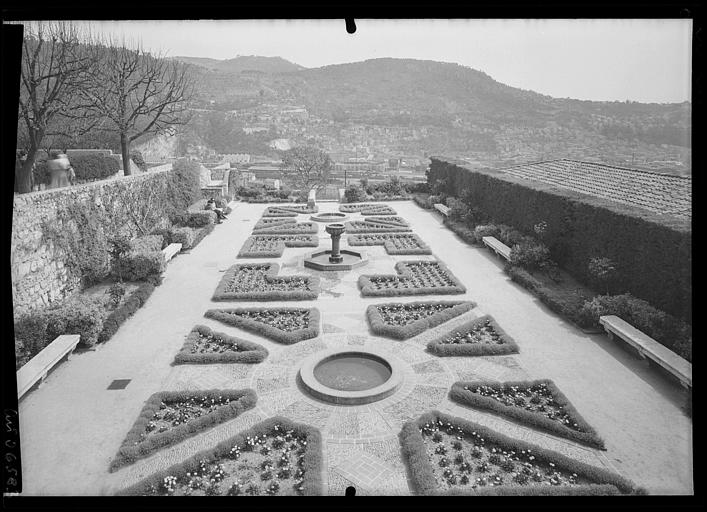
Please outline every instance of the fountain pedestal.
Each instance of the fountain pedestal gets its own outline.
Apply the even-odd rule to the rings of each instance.
[[[325,229],[331,236],[332,244],[331,254],[329,257],[329,261],[332,263],[342,263],[344,259],[340,252],[340,239],[341,235],[345,230],[344,225],[339,223],[333,223],[326,226]]]
[[[304,260],[305,267],[313,268],[318,270],[331,271],[339,271],[350,270],[359,266],[365,265],[368,261],[365,253],[347,249],[340,249],[340,239],[345,230],[344,224],[340,223],[330,223],[325,228],[326,232],[330,234],[332,243],[331,250],[320,251],[309,254]]]

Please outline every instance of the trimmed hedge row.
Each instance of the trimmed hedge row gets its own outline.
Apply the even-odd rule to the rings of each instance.
[[[318,225],[313,222],[304,222],[300,223],[290,223],[253,229],[253,234],[273,235],[278,234],[313,234],[318,232]]]
[[[242,329],[287,345],[293,344],[307,339],[316,338],[320,333],[320,314],[318,309],[314,308],[245,308],[223,309],[211,309],[206,312],[204,316]],[[271,325],[245,317],[238,316],[234,313],[259,312],[272,312],[294,310],[308,309],[309,314],[309,327],[292,331],[285,331]]]
[[[262,229],[268,227],[285,225],[290,224],[296,224],[297,222],[295,219],[284,217],[285,218],[275,217],[266,218],[268,217],[261,217],[255,225],[253,229],[254,230]]]
[[[408,339],[464,313],[474,308],[477,304],[472,301],[448,301],[442,302],[422,301],[403,304],[399,303],[373,304],[368,306],[366,312],[368,321],[372,331],[378,335],[385,336],[400,340]],[[380,306],[406,306],[430,305],[433,304],[453,304],[453,307],[444,310],[424,318],[415,321],[405,325],[390,325],[385,322],[378,308]]]
[[[582,282],[590,283],[592,279],[588,269],[588,260],[599,255],[609,258],[617,264],[617,287],[648,301],[661,309],[690,322],[692,315],[692,246],[690,222],[667,215],[658,215],[636,208],[540,183],[513,177],[500,171],[484,170],[471,170],[433,157],[429,174],[429,183],[443,183],[446,193],[453,194],[464,191],[469,204],[499,222],[510,224],[531,235],[534,225],[542,220],[547,223],[546,237],[553,259]]]
[[[173,361],[173,365],[186,364],[205,364],[228,363],[251,364],[259,363],[266,359],[269,353],[266,348],[256,343],[222,333],[214,331],[207,326],[201,325],[196,325],[188,335],[185,342]],[[235,345],[242,350],[235,351],[231,350],[221,353],[192,353],[193,347],[197,344],[200,339],[200,335],[218,338],[221,343],[231,346]]]
[[[422,255],[433,254],[428,245],[416,234],[412,233],[403,233],[399,234],[395,233],[378,233],[368,237],[364,234],[355,234],[348,237],[348,242],[349,246],[368,246],[383,245],[387,253],[391,255]],[[413,239],[417,247],[402,247],[398,248],[392,240],[393,238]]]
[[[508,437],[479,424],[434,410],[420,416],[417,420],[408,421],[404,424],[398,437],[402,448],[403,459],[409,471],[413,490],[416,494],[427,495],[504,495],[509,494],[534,495],[593,495],[604,494],[604,490],[615,495],[607,486],[613,487],[623,494],[645,494],[645,490],[636,487],[632,482],[617,474],[570,458],[561,454],[527,442]],[[559,469],[574,473],[598,483],[596,485],[569,487],[539,487],[543,490],[531,491],[531,487],[513,487],[504,485],[496,486],[489,490],[477,491],[470,488],[444,492],[439,489],[431,467],[420,429],[426,423],[438,421],[449,422],[460,427],[468,434],[475,432],[486,440],[504,450],[530,450],[539,462],[552,462]]]
[[[606,451],[604,442],[553,382],[549,378],[530,381],[522,381],[502,382],[479,380],[480,381],[457,382],[453,384],[449,394],[450,399],[463,405],[475,408],[494,412],[502,416],[511,418],[529,426],[584,444]],[[557,404],[563,408],[573,423],[576,423],[582,432],[571,429],[559,422],[551,419],[541,413],[526,410],[520,407],[505,404],[494,399],[464,389],[465,386],[487,386],[497,390],[507,389],[514,386],[526,388],[541,384],[546,384]]]
[[[323,469],[323,455],[321,434],[318,429],[301,423],[296,423],[282,416],[276,416],[267,419],[242,432],[220,443],[213,448],[199,452],[185,461],[158,472],[131,486],[117,493],[117,495],[141,495],[145,493],[150,485],[157,486],[163,482],[164,478],[171,475],[179,478],[185,476],[187,472],[195,472],[199,466],[199,462],[203,460],[210,461],[220,458],[227,457],[233,445],[245,443],[246,437],[252,437],[273,434],[275,425],[281,425],[287,430],[294,430],[296,435],[306,437],[307,447],[304,456],[304,465],[303,494],[309,496],[318,496],[323,494],[323,483],[321,477]]]
[[[242,267],[250,267],[254,264],[237,264],[232,266],[225,272],[212,297],[213,301],[247,300],[254,301],[295,300],[315,300],[320,292],[320,278],[316,276],[302,276],[298,275],[278,276],[280,266],[276,263],[263,263],[258,266],[268,266],[264,277],[266,284],[274,284],[278,282],[287,282],[301,280],[306,281],[309,289],[305,290],[252,290],[239,292],[229,291],[230,285]]]
[[[254,407],[257,401],[257,397],[254,391],[250,389],[237,390],[172,391],[164,391],[153,394],[146,402],[133,426],[127,434],[116,455],[109,467],[109,472],[113,472],[123,466],[134,463],[138,459],[143,458],[160,449],[179,442],[217,424],[236,417],[245,411]],[[139,441],[146,428],[163,401],[185,400],[192,397],[203,397],[216,398],[220,396],[235,399],[228,404],[219,407],[212,412],[191,420],[186,423],[174,427],[167,431],[154,434],[143,441]]]
[[[303,240],[289,240],[282,237],[274,248],[270,250],[257,249],[256,246],[259,239],[263,238],[267,238],[267,235],[251,235],[244,243],[237,256],[239,258],[281,257],[286,247],[317,247],[319,244],[319,238],[315,235],[302,235]],[[273,237],[280,237],[280,235],[273,235]]]
[[[483,315],[483,316],[466,322],[460,326],[439,336],[427,344],[427,350],[434,355],[442,357],[474,356],[508,355],[507,354],[519,353],[519,348],[515,341],[508,335],[490,315]],[[477,327],[485,325],[487,320],[503,340],[503,344],[473,344],[469,343],[463,344],[455,344],[443,343],[444,340],[457,334],[463,334]]]
[[[98,342],[104,342],[109,340],[117,331],[122,324],[140,308],[144,305],[156,287],[151,282],[145,282],[140,285],[128,298],[124,300],[123,304],[110,313],[103,323],[103,327],[98,336]]]
[[[438,295],[461,294],[466,292],[466,287],[451,272],[444,263],[438,260],[436,262],[441,270],[445,273],[453,283],[451,286],[440,286],[409,288],[385,288],[377,289],[374,282],[371,280],[378,278],[399,278],[403,280],[414,277],[413,272],[408,268],[408,264],[413,264],[421,262],[427,262],[427,260],[414,260],[397,262],[395,268],[397,275],[374,274],[360,275],[358,283],[362,296],[378,297],[387,296],[432,295]]]

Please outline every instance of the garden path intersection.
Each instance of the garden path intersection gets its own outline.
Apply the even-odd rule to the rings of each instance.
[[[346,272],[321,272],[304,267],[303,260],[312,247],[286,247],[280,258],[236,258],[268,204],[233,203],[228,221],[220,225],[195,248],[172,259],[149,301],[122,325],[110,341],[57,366],[40,389],[32,391],[20,403],[24,495],[111,495],[275,415],[320,429],[323,449],[322,477],[325,495],[343,495],[347,486],[356,485],[358,495],[412,494],[398,437],[403,424],[432,409],[478,423],[513,438],[544,447],[585,463],[619,473],[654,494],[692,494],[692,422],[682,411],[683,391],[600,334],[586,334],[555,315],[505,275],[498,260],[486,249],[468,246],[442,225],[438,215],[417,207],[412,201],[395,201],[390,205],[434,254],[390,255],[382,245],[367,246],[368,265]],[[110,473],[108,467],[148,398],[161,390],[253,389],[258,397],[255,408]],[[606,443],[604,452],[450,400],[448,393],[454,382],[479,380],[514,381],[551,379]],[[363,405],[339,406],[317,400],[306,393],[298,381],[297,371],[304,360],[321,350],[370,347],[395,362],[403,374],[403,384],[388,398]],[[226,270],[235,264],[278,262],[280,276],[320,276],[320,293],[316,300],[213,302],[212,297]],[[479,305],[423,333],[402,341],[374,335],[369,329],[365,308],[374,303],[470,300]],[[204,316],[206,310],[221,308],[318,308],[321,319],[319,336],[287,345]],[[358,282],[360,275],[395,275],[395,263],[412,260],[441,261],[466,289],[456,295],[362,297]],[[443,333],[485,314],[491,315],[520,348],[517,354],[470,357],[437,357],[425,349],[428,343]],[[258,364],[171,364],[190,331],[198,324],[264,346],[270,354]],[[132,379],[124,390],[106,390],[114,379]],[[321,225],[318,231],[319,249],[329,247],[329,236]],[[338,212],[339,203],[321,203],[319,212]],[[361,212],[347,213],[351,221],[363,221]],[[308,221],[310,214],[297,215],[297,222]],[[346,233],[342,238],[342,249],[349,248]]]

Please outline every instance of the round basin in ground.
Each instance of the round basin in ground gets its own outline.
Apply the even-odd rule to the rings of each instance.
[[[347,349],[330,349],[316,354],[305,360],[299,372],[300,378],[306,390],[314,397],[325,401],[345,405],[365,404],[383,399],[395,392],[402,382],[402,372],[383,355],[371,350],[345,348]]]
[[[346,214],[339,212],[329,212],[327,213],[320,213],[310,216],[310,220],[326,223],[333,222],[342,222],[348,220],[348,216]]]

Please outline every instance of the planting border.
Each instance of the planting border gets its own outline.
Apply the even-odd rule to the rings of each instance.
[[[240,432],[232,437],[219,443],[213,448],[201,451],[185,461],[153,474],[137,483],[118,492],[117,495],[123,496],[134,495],[142,495],[149,485],[159,485],[166,476],[172,475],[178,477],[183,477],[188,472],[196,471],[201,460],[211,461],[218,458],[226,457],[234,445],[244,443],[247,436],[253,437],[271,433],[275,425],[281,425],[287,430],[293,429],[297,435],[302,435],[306,437],[307,446],[304,456],[304,465],[303,494],[307,496],[313,495],[317,496],[323,494],[323,484],[321,476],[323,463],[323,455],[321,433],[317,428],[301,423],[297,423],[281,416],[274,416],[263,421],[244,431]]]
[[[408,339],[473,309],[477,304],[472,301],[419,301],[408,303],[393,303],[375,304],[369,305],[366,312],[368,321],[372,331],[378,335],[386,336],[401,340]],[[403,326],[393,326],[385,323],[381,314],[378,309],[379,306],[403,306],[408,305],[412,306],[438,304],[454,304],[454,306],[443,311],[415,321]]]
[[[616,494],[608,488],[612,487],[625,494],[645,494],[645,490],[636,487],[634,483],[616,473],[575,460],[561,454],[527,442],[511,438],[481,425],[459,417],[454,417],[436,410],[422,414],[418,419],[405,422],[399,434],[399,438],[405,463],[409,471],[412,488],[417,494],[430,495],[488,495],[492,494],[505,495],[591,495]],[[438,421],[449,422],[460,427],[467,433],[476,432],[485,439],[505,450],[531,450],[537,460],[543,462],[552,462],[560,469],[575,473],[596,482],[596,484],[573,487],[540,487],[536,492],[530,487],[495,486],[492,491],[479,492],[472,489],[456,489],[445,492],[439,489],[431,467],[420,429],[426,423]]]
[[[172,365],[189,364],[206,364],[229,363],[252,364],[259,363],[266,359],[269,353],[266,348],[256,343],[229,335],[224,333],[214,331],[206,325],[196,325],[187,336],[185,342],[173,361]],[[203,353],[199,354],[191,352],[192,347],[199,341],[199,335],[219,337],[224,344],[231,345],[236,344],[246,350],[240,351],[230,351],[222,353]]]
[[[287,345],[292,344],[319,336],[320,330],[320,314],[318,308],[291,308],[282,307],[278,308],[243,308],[221,309],[209,309],[205,314],[206,318],[211,318],[220,322],[237,327]],[[292,331],[285,331],[270,325],[248,318],[236,316],[231,313],[246,312],[279,311],[290,311],[293,310],[307,310],[309,313],[309,327]]]
[[[388,255],[422,255],[433,254],[428,245],[415,233],[373,233],[369,236],[386,236],[389,238],[380,238],[373,240],[364,240],[362,236],[370,235],[366,233],[354,234],[348,237],[348,242],[349,246],[376,246],[383,245]],[[409,248],[397,249],[390,239],[399,237],[413,237],[418,246],[415,248]]]
[[[123,441],[115,457],[110,463],[109,472],[114,472],[120,467],[134,463],[138,459],[144,458],[156,451],[167,446],[173,445],[208,428],[238,416],[245,411],[254,407],[257,401],[257,395],[253,389],[227,390],[210,390],[164,391],[155,393],[148,398],[137,419]],[[212,412],[198,418],[193,419],[184,424],[176,426],[165,432],[155,434],[137,444],[135,444],[156,412],[160,407],[162,401],[184,400],[194,396],[201,397],[227,397],[236,399],[226,405],[220,406]]]
[[[348,221],[344,223],[345,227],[347,233],[354,234],[388,233],[399,232],[412,232],[411,228],[399,225],[400,224],[383,223],[375,222],[383,225],[383,227],[372,225],[372,222],[367,219]],[[363,223],[364,226],[356,227],[352,222]]]
[[[296,224],[297,220],[292,218],[286,217],[261,217],[255,225],[253,231],[269,227],[278,226],[289,224]]]
[[[131,294],[121,305],[109,314],[103,322],[102,329],[98,335],[98,342],[105,342],[111,339],[125,321],[144,305],[153,292],[156,286],[149,282],[144,282],[135,290]]]
[[[449,393],[450,399],[463,405],[479,409],[491,411],[503,416],[511,418],[531,427],[541,430],[584,444],[606,451],[604,442],[596,432],[580,414],[567,398],[550,379],[541,379],[531,381],[519,381],[499,382],[482,380],[474,381],[459,381],[454,383]],[[545,383],[554,399],[565,411],[572,421],[585,432],[578,432],[569,428],[558,422],[551,419],[540,413],[529,411],[516,406],[509,406],[492,398],[483,396],[464,389],[464,386],[475,386],[484,385],[498,390],[513,386],[528,387]]]
[[[237,256],[239,258],[258,258],[281,257],[286,247],[318,247],[319,243],[319,238],[315,235],[310,235],[304,234],[305,240],[287,240],[281,237],[284,235],[252,235],[246,240]],[[279,242],[275,250],[269,251],[256,251],[252,250],[253,246],[259,237],[271,237],[280,238]]]
[[[318,225],[313,222],[304,222],[300,223],[285,223],[281,224],[257,229],[255,227],[252,232],[255,235],[260,234],[267,235],[274,234],[272,235],[283,234],[314,234],[318,232]],[[304,225],[304,229],[300,229],[298,228]]]
[[[351,204],[341,204],[339,207],[339,211],[345,213],[354,213],[359,212],[364,216],[394,215],[398,213],[388,205],[361,203],[353,203]]]
[[[427,350],[431,353],[439,357],[474,356],[482,356],[505,355],[519,352],[519,348],[514,339],[509,336],[499,325],[494,318],[489,315],[485,315],[469,321],[435,338],[427,344]],[[503,341],[503,345],[477,344],[453,344],[443,343],[444,340],[457,334],[463,334],[476,327],[484,324],[489,320],[492,327],[499,335]]]
[[[320,276],[295,275],[283,276],[278,276],[280,265],[277,263],[264,263],[250,264],[246,263],[244,264],[236,264],[230,267],[225,273],[218,285],[212,297],[212,301],[248,300],[252,301],[301,300],[313,300],[317,298],[320,292]],[[240,267],[253,266],[254,265],[265,266],[269,266],[265,273],[265,279],[267,283],[276,279],[282,281],[291,281],[297,279],[305,280],[308,283],[310,290],[266,291],[254,291],[238,292],[228,291],[228,287],[229,283],[239,271]]]
[[[400,227],[410,227],[410,225],[404,218],[397,216],[369,216],[364,219],[364,221],[369,222],[374,222],[384,224],[389,224],[393,226]]]
[[[389,274],[366,274],[359,277],[358,283],[362,296],[378,297],[420,295],[441,295],[462,294],[466,292],[466,288],[444,263],[438,260],[431,261],[425,260],[411,260],[396,262],[395,268],[397,275]],[[408,269],[406,265],[420,263],[438,263],[439,268],[448,275],[454,286],[392,289],[388,288],[380,289],[376,289],[374,284],[371,278],[407,278],[412,276],[412,272]]]
[[[294,217],[300,214],[309,214],[318,212],[318,208],[316,205],[312,208],[305,205],[285,205],[281,206],[268,206],[262,215],[262,217]]]

